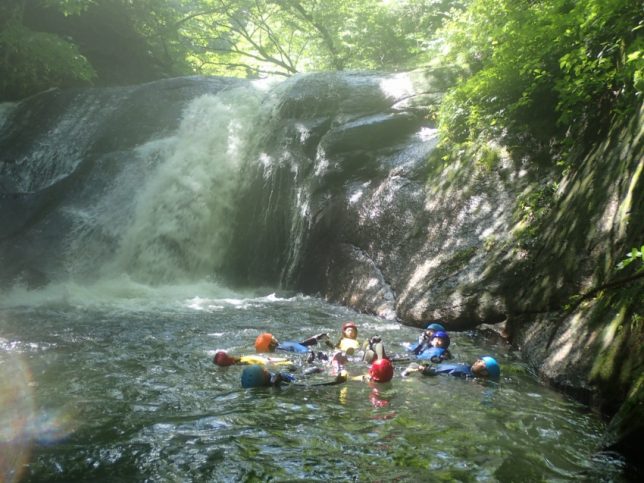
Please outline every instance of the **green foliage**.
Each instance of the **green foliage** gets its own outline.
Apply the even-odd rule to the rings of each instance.
[[[511,149],[520,154],[547,152],[551,160],[553,147],[564,154],[574,140],[579,141],[578,135],[594,126],[605,124],[611,115],[627,115],[633,112],[636,98],[641,99],[644,75],[641,29],[644,23],[644,8],[639,0],[589,0],[581,3],[568,0],[500,0],[496,2],[473,0],[467,9],[450,20],[439,33],[441,37],[439,63],[461,67],[461,81],[447,95],[439,113],[439,121],[444,143],[481,142],[495,138],[504,138]]]
[[[393,2],[377,0],[239,0],[233,3],[223,0],[203,0],[190,2],[174,2],[172,8],[163,8],[164,2],[156,2],[145,10],[175,17],[173,21],[163,21],[165,38],[171,33],[185,49],[186,57],[196,73],[244,76],[284,75],[315,70],[372,69],[399,69],[417,65],[426,49],[427,39],[443,20],[440,14],[459,2],[452,0],[408,0]],[[147,22],[148,28],[158,28],[151,22]]]
[[[95,72],[84,56],[81,55],[76,45],[50,33],[35,32],[16,22],[10,22],[0,33],[0,51],[2,55],[0,59],[0,92],[7,98],[20,98],[51,87],[89,83],[95,76]]]
[[[136,49],[123,53],[123,57],[150,63],[146,71],[168,76],[192,74],[261,77],[319,70],[378,69],[395,70],[412,68],[426,61],[430,38],[453,8],[462,9],[467,0],[138,0],[32,0],[30,10],[22,0],[8,0],[0,5],[0,19],[7,18],[12,22],[0,22],[0,29],[6,45],[11,45],[11,65],[7,54],[2,61],[8,75],[3,82],[5,91],[25,95],[37,89],[85,80],[90,77],[87,63],[80,58],[78,52],[97,53],[96,70],[102,73],[108,39],[77,38],[76,33],[91,30],[92,24],[109,16],[107,29],[101,24],[100,36],[112,30],[121,42],[133,33],[138,37],[127,41],[134,46],[144,45],[145,57]],[[48,25],[47,15],[59,12],[66,17],[76,16],[70,36],[46,37],[57,45],[56,66],[51,62],[37,69],[36,62],[42,63],[54,48],[41,41],[21,50],[14,41],[19,33],[15,29],[23,26],[20,35],[24,38],[32,19],[39,25]],[[110,72],[111,79],[127,79],[127,71],[123,76]],[[50,24],[58,33],[63,22],[54,21]],[[33,81],[19,86],[26,78],[39,80],[37,86]],[[38,18],[24,18],[30,12]],[[68,69],[66,82],[62,75]],[[31,39],[40,35],[31,32]],[[129,19],[127,26],[121,19]]]
[[[629,252],[623,260],[619,262],[616,268],[619,270],[622,270],[633,263],[635,261],[639,259],[639,263],[636,269],[636,273],[644,272],[644,244],[639,249],[636,247],[632,248],[631,252]]]
[[[43,0],[43,5],[54,8],[59,11],[65,15],[76,15],[80,14],[85,11],[91,6],[97,4],[97,0]]]
[[[523,247],[528,246],[538,239],[543,221],[551,212],[558,188],[557,182],[550,182],[539,186],[531,186],[517,197],[517,201],[513,215],[515,226],[513,233],[514,238],[518,245]]]

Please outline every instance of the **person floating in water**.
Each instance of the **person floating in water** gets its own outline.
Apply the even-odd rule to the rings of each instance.
[[[409,344],[408,350],[412,351],[415,355],[419,354],[430,346],[435,333],[441,331],[446,333],[447,332],[445,328],[442,324],[438,323],[431,323],[426,326],[425,330],[419,335],[418,342]]]
[[[297,377],[290,373],[282,371],[278,372],[272,372],[260,365],[249,365],[244,368],[241,375],[241,384],[243,388],[272,387],[278,387],[284,384],[289,384],[305,386],[309,386],[334,385],[346,382],[348,379],[346,372],[339,374],[331,381],[308,384],[298,382]]]
[[[382,383],[391,381],[394,374],[394,367],[391,360],[387,356],[381,336],[374,336],[369,339],[366,347],[363,359],[367,364],[370,364],[368,376],[362,376],[361,379],[367,381],[380,382]]]
[[[451,359],[451,354],[449,351],[450,339],[447,333],[443,331],[435,331],[428,345],[423,344],[419,346],[420,350],[415,349],[414,352],[419,360],[430,360],[431,362],[438,363],[442,362],[447,359]]]
[[[356,351],[360,349],[360,345],[357,339],[358,335],[358,329],[356,325],[353,321],[348,321],[343,324],[341,330],[341,338],[335,346],[338,350],[339,349],[344,352],[348,355],[353,355]]]
[[[344,380],[385,383],[391,381],[394,375],[394,366],[390,359],[384,358],[374,360],[369,366],[368,374],[355,376],[349,376],[343,365],[340,365],[336,371],[339,378],[344,377]],[[333,359],[333,364],[335,364],[338,359],[337,355]],[[338,352],[337,354],[343,354],[342,352]]]
[[[457,363],[459,364],[443,363],[433,366],[429,364],[421,364],[413,363],[403,371],[402,375],[407,376],[415,372],[430,376],[441,374],[445,374],[458,377],[471,378],[484,378],[496,380],[500,379],[500,367],[497,361],[491,356],[484,356],[476,360],[472,365]]]
[[[278,386],[284,383],[290,383],[295,380],[295,376],[286,372],[278,372],[276,373],[269,371],[261,365],[253,364],[244,368],[241,375],[241,384],[243,388],[263,387]]]
[[[257,353],[269,353],[278,351],[302,353],[306,353],[311,352],[313,346],[326,342],[330,345],[328,334],[325,333],[317,334],[300,342],[289,341],[285,342],[281,342],[270,333],[262,333],[255,339],[255,348]]]
[[[386,358],[382,358],[384,359],[379,359],[372,363],[369,369],[369,375],[367,380],[375,382],[384,383],[391,381],[393,377],[394,373],[394,367],[391,361]]]
[[[440,331],[446,331],[446,329],[444,325],[440,323],[434,322],[433,323],[429,323],[426,327],[425,332],[429,332],[429,336],[433,335],[433,332]]]
[[[225,350],[219,350],[214,353],[213,362],[214,364],[221,367],[227,367],[233,365],[249,365],[253,364],[264,365],[271,364],[278,365],[293,366],[292,362],[285,358],[271,357],[256,355],[235,356],[229,355]]]

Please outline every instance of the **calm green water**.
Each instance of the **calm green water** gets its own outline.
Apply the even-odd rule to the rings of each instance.
[[[240,386],[241,367],[218,368],[210,362],[215,349],[224,348],[237,353],[252,353],[253,338],[266,328],[284,340],[295,340],[324,330],[336,335],[343,320],[356,320],[363,338],[377,333],[383,336],[389,352],[404,352],[400,343],[415,340],[419,331],[346,310],[312,298],[243,297],[231,295],[227,298],[129,299],[84,303],[67,299],[0,309],[0,380],[2,395],[0,446],[5,481],[173,481],[571,481],[622,481],[623,462],[614,455],[595,453],[605,425],[578,404],[538,384],[510,348],[493,337],[478,333],[452,333],[452,352],[458,361],[471,361],[484,352],[494,354],[502,364],[503,376],[501,383],[485,385],[444,376],[400,378],[404,364],[398,364],[395,379],[384,386],[352,381],[340,386],[242,390]],[[357,362],[350,367],[355,375],[366,369]]]

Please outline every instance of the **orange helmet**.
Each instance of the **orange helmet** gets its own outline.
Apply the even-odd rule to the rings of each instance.
[[[269,352],[274,352],[278,342],[272,334],[268,333],[262,333],[257,337],[255,341],[255,345],[256,351],[260,353]]]
[[[393,365],[389,359],[384,358],[376,361],[371,365],[369,373],[373,381],[378,382],[389,382],[393,377],[394,373],[394,369]]]

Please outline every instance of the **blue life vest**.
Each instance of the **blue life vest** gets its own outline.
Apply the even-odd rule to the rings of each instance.
[[[471,370],[471,366],[467,364],[457,363],[456,364],[450,363],[443,363],[429,368],[431,374],[445,374],[454,376],[459,377],[475,377]]]
[[[401,344],[406,348],[407,351],[412,352],[417,355],[428,348],[429,348],[433,347],[426,342],[424,341],[420,342],[412,343],[405,343]]]
[[[443,361],[447,356],[445,348],[431,347],[431,346],[421,352],[417,356],[418,359],[423,360],[430,360],[437,363]]]
[[[305,353],[309,352],[309,348],[303,345],[298,342],[286,341],[288,342],[282,342],[277,346],[276,350],[290,352]]]
[[[275,374],[271,374],[270,383],[272,385],[278,385],[281,383],[291,383],[295,382],[295,376],[287,372],[280,372]]]

